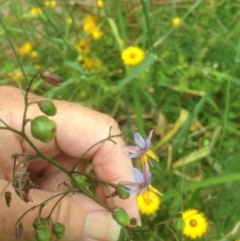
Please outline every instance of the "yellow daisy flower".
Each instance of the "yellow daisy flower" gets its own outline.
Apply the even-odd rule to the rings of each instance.
[[[121,57],[125,65],[135,66],[139,64],[144,58],[144,54],[143,50],[138,47],[130,46],[122,52]]]
[[[32,50],[32,44],[30,42],[26,42],[18,49],[20,50],[18,50],[21,55],[26,55],[30,54],[30,53]]]
[[[92,28],[93,30],[94,26],[95,28],[98,21],[98,18],[95,16],[91,15],[87,15],[84,20],[83,23],[83,28],[86,33],[91,34],[92,32]]]
[[[103,32],[97,27],[93,27],[95,28],[92,28],[91,36],[94,40],[98,40],[103,36]]]
[[[51,7],[52,8],[56,7],[56,3],[57,5],[56,1],[52,0],[53,1],[45,1],[44,4],[46,7]]]
[[[158,195],[153,191],[149,189],[143,192],[143,193],[138,195],[137,200],[139,209],[141,213],[146,215],[150,215],[156,212],[160,209],[160,205],[161,203],[159,195]]]
[[[22,72],[18,71],[14,72],[8,72],[7,75],[12,78],[14,82],[21,82],[23,80],[23,76]]]
[[[90,69],[91,68],[94,66],[94,62],[93,59],[92,59],[88,57],[84,57],[81,62],[82,67]]]
[[[101,0],[97,0],[97,5],[99,8],[103,8],[104,6],[104,2]]]
[[[202,237],[207,231],[208,227],[208,223],[206,218],[204,214],[196,209],[190,209],[186,211],[185,210],[182,214],[182,217],[185,222],[185,227],[183,230],[183,234],[187,237],[194,239]]]
[[[181,22],[181,18],[177,17],[176,17],[172,19],[172,25],[175,26],[179,26],[180,25],[182,21]]]
[[[89,43],[85,40],[81,40],[75,47],[77,51],[82,53],[84,54],[88,54],[90,51],[90,47]]]
[[[39,7],[35,8],[32,8],[30,11],[31,14],[36,15],[41,15],[42,13],[42,12],[41,8],[37,8]]]

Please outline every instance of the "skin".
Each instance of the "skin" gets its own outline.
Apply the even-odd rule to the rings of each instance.
[[[106,115],[76,104],[68,102],[53,100],[58,110],[57,115],[51,118],[57,125],[57,129],[56,138],[48,143],[43,143],[31,137],[30,130],[30,124],[27,125],[27,133],[33,143],[46,155],[50,157],[69,170],[81,155],[92,145],[102,139],[107,137],[109,131],[109,127],[112,126],[112,134],[119,134],[120,130],[115,120]],[[32,206],[37,204],[57,193],[65,187],[61,186],[57,191],[56,186],[67,179],[66,175],[43,160],[37,159],[30,165],[28,170],[31,174],[31,178],[36,179],[40,178],[39,189],[30,189],[30,195],[34,202],[25,203],[17,196],[10,184],[6,191],[11,191],[12,195],[11,208],[7,207],[4,197],[0,197],[0,225],[0,232],[1,240],[6,240],[11,241],[15,240],[14,229],[16,220],[27,210]],[[88,165],[89,159],[91,159],[95,174],[99,179],[110,182],[117,183],[121,181],[134,181],[131,172],[132,164],[131,160],[125,154],[122,147],[125,145],[121,137],[113,139],[118,143],[115,145],[109,141],[103,143],[97,146],[88,153],[85,159],[80,162],[79,171],[84,171]],[[77,194],[65,198],[59,203],[53,213],[52,218],[54,222],[61,222],[67,227],[66,237],[61,240],[79,241],[80,240],[97,240],[86,238],[86,229],[91,229],[91,222],[85,225],[89,217],[89,213],[104,210],[101,206],[82,194]],[[0,191],[12,179],[13,161],[10,156],[15,153],[23,153],[34,154],[33,149],[18,135],[9,131],[4,130],[0,130]],[[15,129],[20,130],[24,105],[22,93],[16,88],[10,87],[0,87],[0,118]],[[24,230],[21,241],[34,240],[34,230],[31,226],[37,215],[37,209],[30,212],[22,221]],[[136,203],[136,197],[132,195],[128,200],[121,200],[115,197],[115,202],[116,206],[123,207],[128,213],[130,217],[136,217],[139,221],[139,215]],[[101,200],[110,206],[110,199],[105,198],[108,194],[102,185],[99,185],[96,192],[96,196]],[[27,117],[31,119],[42,114],[36,104],[30,106]],[[50,202],[43,210],[43,217],[48,215],[55,202]],[[39,100],[43,98],[30,94],[28,99],[31,101]],[[103,232],[106,236],[109,231],[109,226]],[[109,238],[100,235],[102,240]],[[117,236],[111,240],[117,240]],[[0,127],[4,125],[0,122]],[[53,238],[50,240],[57,240]]]

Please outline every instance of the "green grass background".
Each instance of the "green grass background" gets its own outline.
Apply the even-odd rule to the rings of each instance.
[[[172,231],[170,220],[179,216],[181,211],[191,208],[197,208],[205,214],[209,222],[209,232],[198,240],[234,240],[240,237],[240,205],[240,141],[240,16],[240,2],[229,0],[191,0],[133,1],[105,0],[105,7],[99,10],[93,1],[76,1],[58,0],[56,8],[46,8],[42,0],[14,1],[0,1],[1,22],[0,37],[1,51],[0,60],[1,64],[0,85],[19,86],[8,73],[22,71],[24,76],[20,82],[24,86],[38,70],[48,70],[63,77],[66,81],[59,87],[53,87],[37,79],[33,85],[32,92],[50,98],[69,100],[109,114],[116,119],[123,131],[130,131],[126,139],[127,143],[136,127],[144,137],[152,129],[154,130],[153,149],[160,158],[160,163],[154,163],[153,174],[153,185],[164,193],[160,210],[155,215],[142,217],[144,232],[133,232],[133,240],[186,240],[179,231]],[[103,64],[99,70],[90,70],[81,66],[83,55],[76,52],[75,45],[82,39],[88,40],[91,46],[90,58],[99,58]],[[129,46],[139,46],[147,53],[144,61],[136,67],[125,67],[121,59],[121,50]],[[102,39],[94,41],[83,31],[82,24],[87,14],[97,15],[99,19],[98,25],[103,33]],[[38,53],[37,59],[19,55],[18,48],[28,41]],[[40,7],[43,12],[41,16],[33,16],[29,11],[35,7]],[[171,21],[177,15],[182,21],[180,26],[172,26]],[[71,17],[74,22],[70,25],[65,21]],[[120,240],[132,240],[123,234]],[[124,42],[123,46],[118,42]]]

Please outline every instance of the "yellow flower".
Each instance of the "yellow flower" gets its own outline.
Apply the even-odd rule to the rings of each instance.
[[[46,7],[51,7],[52,8],[56,7],[56,1],[45,1],[44,4]]]
[[[94,40],[98,40],[102,37],[103,33],[98,27],[93,27],[95,28],[92,28],[91,36]]]
[[[97,21],[98,23],[98,18],[95,16],[91,15],[87,15],[84,20],[83,23],[83,28],[86,33],[91,34],[93,28],[96,27]]]
[[[32,44],[30,42],[26,42],[18,49],[20,50],[18,50],[21,55],[28,55],[32,50]]]
[[[81,62],[82,67],[90,69],[91,68],[94,66],[94,62],[91,58],[87,57],[84,57]]]
[[[186,211],[185,210],[182,214],[182,217],[185,222],[185,227],[183,230],[183,234],[187,237],[194,239],[202,237],[207,231],[208,227],[208,223],[206,218],[204,214],[196,209],[190,209]]]
[[[181,18],[177,17],[176,17],[172,19],[172,25],[175,26],[179,26],[180,25],[182,21],[181,22]]]
[[[127,65],[135,66],[139,64],[144,58],[144,54],[143,50],[138,47],[130,46],[122,52],[121,57],[123,61],[124,64]]]
[[[72,17],[71,19],[70,17],[66,19],[67,24],[71,25],[73,22]]]
[[[38,57],[38,52],[37,51],[33,51],[30,53],[30,57],[33,59]]]
[[[7,75],[12,78],[14,82],[18,82],[22,81],[23,77],[23,76],[22,72],[18,71],[16,72],[8,72]]]
[[[41,15],[42,13],[42,12],[41,8],[40,8],[36,7],[38,8],[33,8],[30,10],[31,14],[36,15]]]
[[[99,8],[103,8],[104,6],[104,2],[101,0],[97,0],[97,5]]]
[[[90,47],[89,43],[85,40],[81,40],[75,47],[77,51],[82,53],[84,54],[88,54],[90,51]]]
[[[141,194],[138,195],[137,200],[139,209],[141,213],[146,215],[150,215],[158,211],[160,207],[161,201],[160,202],[160,198],[149,186],[149,189],[148,189]]]

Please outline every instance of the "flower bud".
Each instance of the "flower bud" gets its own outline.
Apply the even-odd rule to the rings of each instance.
[[[43,71],[40,73],[40,77],[46,82],[53,85],[58,86],[63,82],[63,78],[52,73],[48,71]]]
[[[51,234],[49,230],[45,227],[39,227],[35,230],[35,234],[37,241],[49,241],[51,236]]]
[[[117,194],[119,197],[119,198],[124,199],[128,199],[130,197],[130,193],[131,192],[127,191],[131,189],[125,186],[119,185],[118,186],[116,190]]]
[[[15,234],[17,241],[19,241],[21,238],[23,230],[23,226],[21,222],[18,222],[15,227]]]
[[[113,210],[112,215],[113,218],[119,225],[124,226],[129,226],[130,224],[130,219],[127,213],[123,208],[117,207]]]
[[[55,236],[59,239],[63,238],[65,235],[65,226],[63,224],[59,223],[55,223],[52,227],[52,231]]]
[[[31,121],[31,133],[33,137],[45,143],[49,142],[50,141],[55,137],[56,129],[56,124],[46,116],[39,116],[37,117]]]
[[[52,101],[48,100],[42,100],[44,101],[40,101],[39,100],[38,105],[41,111],[45,114],[49,116],[54,116],[57,112],[57,110],[55,106]]]

